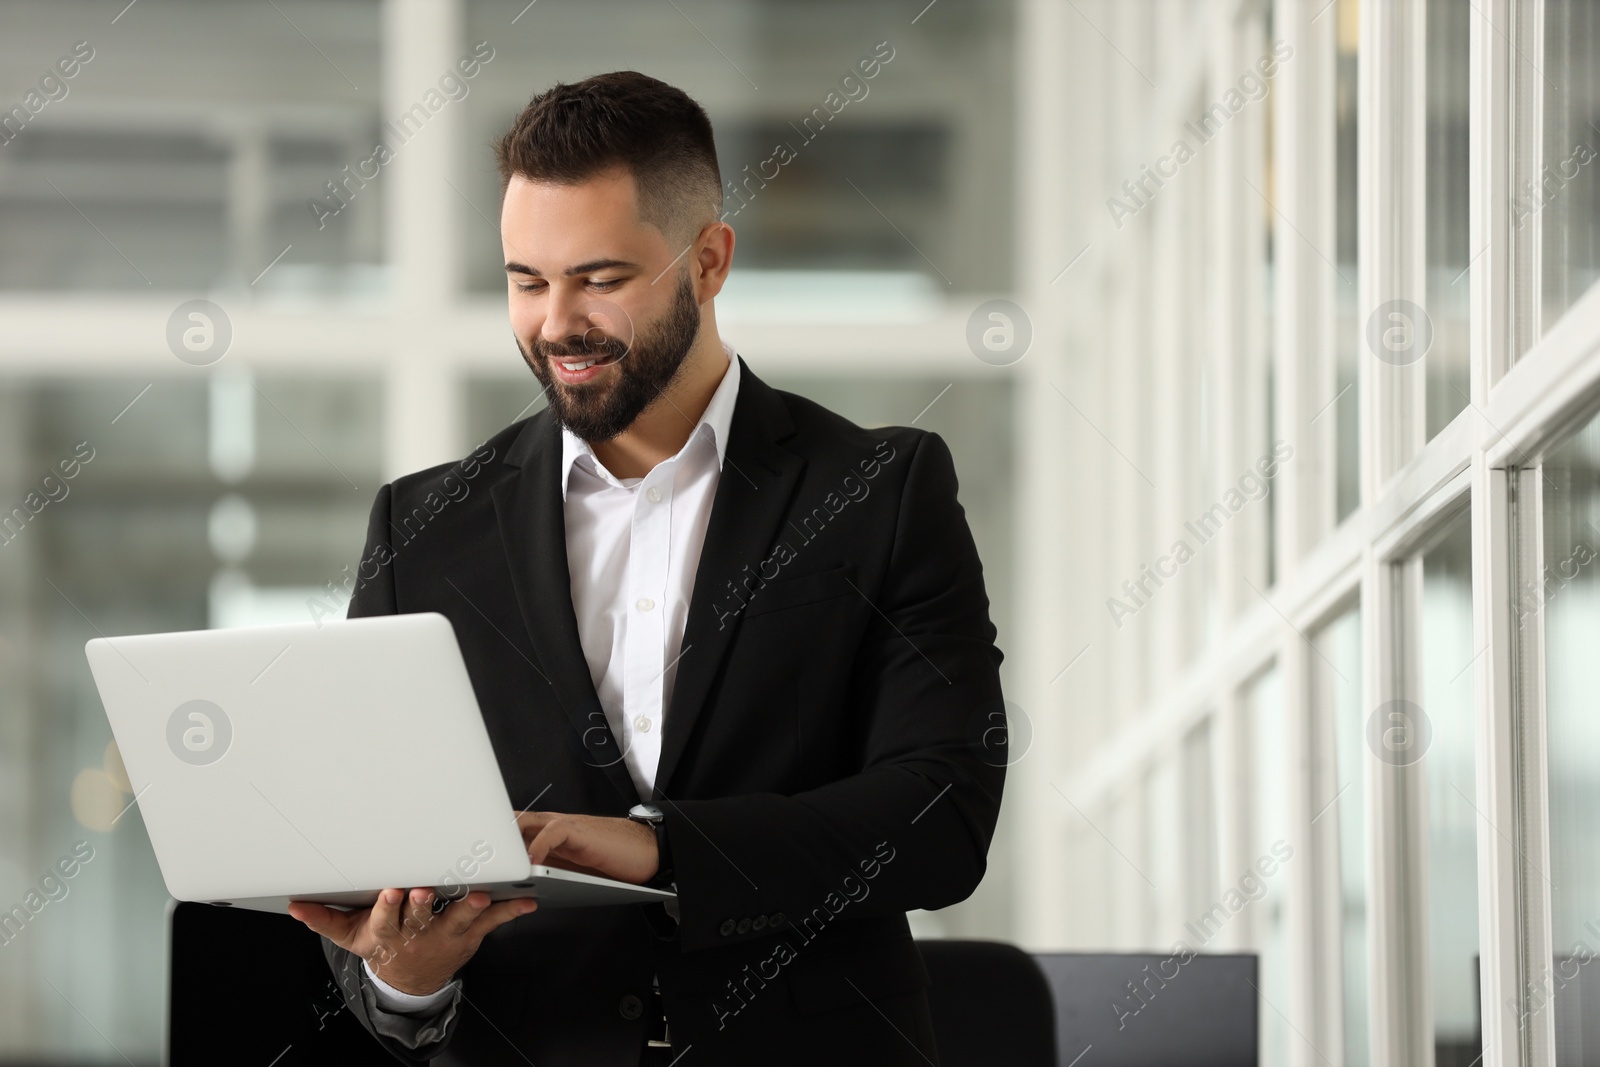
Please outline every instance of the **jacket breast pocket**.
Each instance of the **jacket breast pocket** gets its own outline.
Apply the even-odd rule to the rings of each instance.
[[[744,614],[749,618],[848,596],[860,596],[853,584],[854,565],[846,564],[838,568],[790,578],[780,578],[769,582],[754,592]]]

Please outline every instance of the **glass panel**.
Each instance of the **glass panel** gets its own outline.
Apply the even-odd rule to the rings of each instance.
[[[1516,609],[1525,623],[1542,610],[1544,621],[1550,866],[1539,880],[1548,883],[1551,905],[1551,927],[1555,956],[1550,970],[1529,979],[1529,1012],[1547,1011],[1554,1001],[1558,1067],[1584,1067],[1593,1062],[1593,1043],[1585,1047],[1581,1025],[1595,1006],[1588,966],[1579,985],[1571,981],[1600,948],[1600,919],[1595,902],[1600,899],[1600,716],[1595,715],[1594,655],[1600,644],[1600,570],[1593,564],[1600,539],[1600,420],[1598,416],[1548,456],[1543,466],[1543,575],[1523,577]]]
[[[1468,0],[1432,0],[1427,4],[1426,67],[1426,313],[1432,337],[1424,353],[1426,372],[1426,430],[1429,440],[1469,403],[1469,291],[1468,266],[1473,253],[1469,248],[1469,34],[1472,9]]]
[[[4,71],[0,137],[6,160],[0,197],[0,290],[229,290],[239,294],[368,292],[382,287],[380,222],[387,180],[373,158],[379,141],[395,142],[381,127],[380,5],[374,0],[280,0],[275,4],[196,5],[182,0],[143,0],[117,24],[90,21],[78,5],[33,3],[0,34],[0,71]],[[31,91],[36,101],[42,76],[53,79],[58,95],[33,110],[20,104]]]
[[[742,307],[777,303],[810,316],[850,309],[880,316],[904,305],[926,310],[926,301],[946,291],[1005,291],[1012,275],[1013,197],[994,193],[1012,183],[1014,82],[992,73],[1013,67],[1014,17],[1010,0],[974,0],[917,23],[912,48],[902,12],[883,4],[853,6],[847,18],[818,18],[814,7],[782,0],[700,0],[634,7],[620,20],[587,5],[542,5],[518,17],[527,0],[467,0],[467,40],[502,42],[509,27],[517,42],[483,67],[466,102],[465,144],[482,146],[501,134],[529,98],[559,80],[572,82],[600,71],[636,68],[684,85],[706,109],[715,128],[727,220],[738,233],[737,267],[717,305],[724,317]],[[464,156],[466,204],[459,203],[468,287],[485,292],[505,291],[497,223],[499,203],[499,181],[488,151]],[[827,288],[795,293],[795,271],[824,273]],[[871,78],[844,78],[878,48],[885,41]],[[696,72],[674,80],[672,70]]]
[[[1148,872],[1136,864],[1134,857],[1142,858],[1141,783],[1136,778],[1123,788],[1113,792],[1106,803],[1104,821],[1096,824],[1103,832],[1106,844],[1102,853],[1110,896],[1107,929],[1110,946],[1119,951],[1131,952],[1145,949],[1145,924],[1152,889],[1148,881]]]
[[[343,570],[359,561],[370,506],[378,486],[379,390],[371,380],[223,377],[206,381],[132,378],[86,383],[0,384],[0,497],[10,521],[0,539],[0,791],[13,818],[0,822],[0,883],[9,899],[84,842],[88,857],[58,896],[19,929],[0,929],[0,1061],[123,1062],[107,1050],[108,1037],[133,1062],[156,1063],[161,1053],[167,894],[138,813],[129,792],[82,649],[90,637],[275,620],[308,621],[313,599],[326,599],[328,615],[344,616]],[[10,508],[41,492],[51,499],[25,519]]]
[[[1433,994],[1434,1034],[1437,1067],[1468,1067],[1482,1057],[1478,952],[1477,829],[1473,663],[1476,659],[1472,627],[1470,517],[1464,513],[1451,522],[1445,538],[1423,556],[1423,594],[1420,639],[1421,714],[1412,723],[1419,746],[1417,767],[1423,777],[1427,810],[1429,965]]]
[[[1280,672],[1275,664],[1250,684],[1243,697],[1253,744],[1252,761],[1255,776],[1253,804],[1253,853],[1247,858],[1252,867],[1236,877],[1234,893],[1256,901],[1249,911],[1253,944],[1258,952],[1261,1005],[1259,1012],[1261,1067],[1283,1067],[1288,1061],[1290,1041],[1288,970],[1285,912],[1287,897],[1287,873],[1280,869],[1272,877],[1259,877],[1255,865],[1262,857],[1282,862],[1294,843],[1288,816],[1289,803],[1288,756]]]
[[[1144,921],[1142,942],[1147,950],[1157,951],[1171,945],[1174,938],[1181,936],[1184,919],[1181,912],[1182,892],[1172,889],[1183,884],[1185,873],[1179,865],[1183,857],[1179,759],[1160,758],[1145,774],[1143,809],[1144,820],[1142,869],[1156,888],[1148,893],[1149,911]]]
[[[1540,276],[1542,332],[1547,332],[1600,276],[1600,181],[1593,173],[1600,136],[1596,125],[1600,120],[1600,5],[1592,0],[1544,0],[1543,108],[1542,169],[1514,193],[1513,218],[1520,226],[1536,215],[1541,249]]]
[[[1335,335],[1335,383],[1337,400],[1330,414],[1336,419],[1336,520],[1340,522],[1360,505],[1359,392],[1357,385],[1357,364],[1365,345],[1358,302],[1358,84],[1360,0],[1336,0],[1335,151],[1335,260],[1338,272],[1333,276]]]
[[[1342,976],[1344,1064],[1348,1067],[1365,1067],[1370,1061],[1368,982],[1368,883],[1366,805],[1367,717],[1363,712],[1360,608],[1356,605],[1313,635],[1317,655],[1311,659],[1313,712],[1318,737],[1332,737],[1334,771],[1330,795],[1314,799],[1313,831],[1319,835],[1336,833],[1338,864],[1336,901]]]
[[[1217,852],[1217,782],[1213,770],[1212,721],[1210,715],[1185,736],[1182,751],[1183,769],[1181,826],[1184,883],[1186,892],[1184,903],[1184,916],[1201,916],[1214,904],[1219,890]]]

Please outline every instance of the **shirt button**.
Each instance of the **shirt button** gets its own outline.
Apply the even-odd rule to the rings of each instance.
[[[619,1013],[624,1019],[633,1020],[639,1018],[643,1013],[643,1002],[638,996],[630,993],[622,997],[618,1006]]]
[[[653,609],[655,603],[652,598],[645,597],[639,599],[636,603],[637,608],[641,611],[647,612]]]
[[[651,502],[659,502],[663,496],[657,487],[653,486],[647,489],[646,494],[648,498]]]
[[[651,719],[643,715],[639,715],[634,721],[634,725],[635,729],[641,732],[649,732],[652,724]]]

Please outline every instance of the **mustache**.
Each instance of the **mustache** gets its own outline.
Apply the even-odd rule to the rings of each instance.
[[[553,357],[605,356],[620,359],[628,354],[630,346],[617,338],[605,336],[603,342],[591,343],[586,339],[583,343],[575,344],[556,342],[549,342],[536,338],[529,345],[535,353],[547,360]]]

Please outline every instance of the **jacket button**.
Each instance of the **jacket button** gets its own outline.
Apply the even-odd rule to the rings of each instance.
[[[623,996],[618,1005],[619,1014],[625,1019],[632,1020],[639,1018],[643,1013],[643,1001],[637,996],[631,993]]]
[[[723,936],[729,936],[733,934],[736,927],[735,921],[731,918],[723,921],[719,928],[719,933]]]
[[[769,921],[769,925],[774,928],[782,926],[785,922],[785,917],[783,912],[778,912],[771,915]]]
[[[769,919],[767,915],[757,915],[752,924],[751,929],[758,932],[762,930],[768,925]]]
[[[741,935],[749,933],[751,929],[752,923],[749,918],[743,918],[737,923],[736,932]]]

